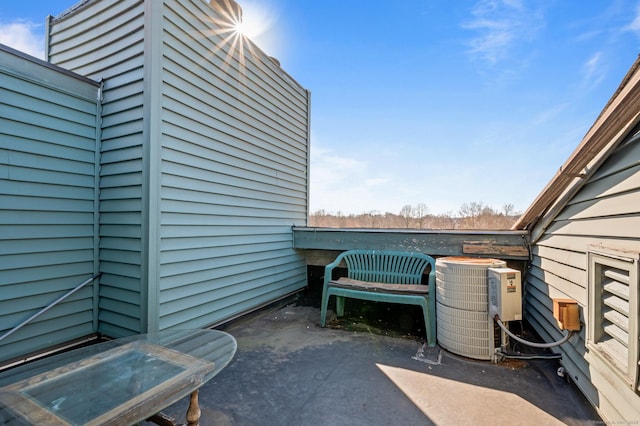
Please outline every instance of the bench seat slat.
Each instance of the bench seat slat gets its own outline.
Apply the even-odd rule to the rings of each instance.
[[[376,292],[380,292],[402,294],[428,294],[429,289],[427,285],[417,284],[393,284],[373,282],[357,280],[344,277],[330,281],[330,285],[335,287],[348,288]]]

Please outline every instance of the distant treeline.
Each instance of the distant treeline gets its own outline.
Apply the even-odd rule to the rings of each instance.
[[[397,213],[382,213],[375,211],[365,213],[345,215],[339,212],[334,214],[319,210],[311,213],[309,220],[309,226],[318,227],[343,228],[394,228],[417,229],[464,229],[487,230],[499,230],[510,229],[522,213],[515,212],[513,204],[506,204],[499,210],[485,205],[481,202],[472,202],[464,203],[456,213],[450,212],[435,215],[429,213],[428,205],[421,203],[414,206],[406,205]]]

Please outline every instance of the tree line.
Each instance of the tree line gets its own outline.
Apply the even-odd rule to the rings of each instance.
[[[340,212],[335,213],[328,213],[324,210],[313,211],[309,218],[309,227],[348,228],[437,229],[456,229],[495,230],[510,229],[522,213],[516,212],[512,204],[504,204],[501,209],[496,209],[481,202],[463,203],[456,213],[450,211],[443,214],[431,214],[427,205],[423,203],[403,206],[398,213],[372,211],[364,213],[344,215]]]

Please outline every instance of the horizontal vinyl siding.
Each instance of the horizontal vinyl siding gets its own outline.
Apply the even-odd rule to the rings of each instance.
[[[95,195],[96,124],[98,85],[36,61],[30,61],[0,50],[0,336],[21,323],[90,277],[97,269],[95,224],[96,218],[94,199]],[[94,289],[88,285],[0,342],[0,362],[8,359],[94,333]]]
[[[143,232],[144,174],[143,170],[144,38],[144,3],[138,0],[122,0],[117,2],[107,1],[90,2],[67,15],[53,20],[51,24],[49,55],[51,61],[94,79],[104,81],[101,126],[100,207],[100,267],[101,273],[99,311],[99,332],[114,337],[145,331],[143,285]]]
[[[593,245],[640,252],[640,145],[636,139],[631,138],[618,148],[573,198],[548,228],[533,250],[533,262],[527,281],[525,306],[527,318],[542,336],[549,340],[561,338],[552,313],[552,298],[574,298],[580,304],[581,322],[588,321],[587,256],[587,246]],[[594,357],[589,357],[585,344],[586,335],[584,326],[578,337],[571,338],[572,345],[562,345],[563,363],[576,383],[608,421],[637,420],[640,416],[640,398],[621,382],[616,384],[617,379],[608,366]]]
[[[241,59],[238,51],[229,53],[229,45],[220,48],[224,35],[216,35],[215,13],[205,3],[197,1],[166,1],[165,7],[163,71],[161,177],[159,317],[161,329],[173,327],[201,327],[218,322],[277,299],[306,285],[305,261],[292,249],[292,224],[305,224],[307,212],[308,93],[294,82],[260,51],[253,47],[256,57],[251,56],[246,45]]]

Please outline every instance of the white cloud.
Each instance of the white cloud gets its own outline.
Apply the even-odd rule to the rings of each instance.
[[[409,186],[402,181],[415,179],[409,171],[401,172],[394,169],[394,164],[389,163],[388,158],[382,158],[378,155],[362,155],[358,158],[348,149],[337,151],[319,148],[314,145],[311,151],[310,195],[310,211],[324,210],[329,213],[356,214],[368,212],[398,212],[403,204],[412,204],[412,198],[417,194],[412,194],[405,189],[414,187],[414,185]]]
[[[507,57],[511,50],[516,44],[530,39],[543,25],[541,12],[529,10],[518,0],[480,0],[471,11],[473,18],[469,21],[463,23],[462,28],[477,32],[476,36],[469,41],[469,52],[473,58],[478,58],[494,65]]]
[[[21,20],[7,23],[0,23],[0,43],[7,45],[15,49],[36,57],[44,60],[44,50],[45,42],[43,32],[43,25],[37,24],[30,22]]]
[[[310,208],[311,212],[321,209],[334,213],[339,211],[347,214],[371,210],[369,200],[370,188],[375,186],[371,180],[375,179],[370,173],[368,164],[363,161],[339,155],[329,150],[315,149],[311,149],[311,162],[310,193],[311,197]]]
[[[310,212],[321,210],[329,213],[346,215],[368,213],[399,213],[404,205],[426,204],[431,214],[457,213],[462,204],[477,201],[497,209],[507,203],[515,204],[517,210],[524,210],[541,188],[537,183],[547,180],[546,169],[536,166],[534,171],[543,175],[537,179],[531,179],[533,172],[523,172],[529,165],[521,151],[514,148],[510,154],[500,148],[488,150],[483,146],[469,153],[462,152],[457,148],[435,161],[427,157],[416,158],[409,153],[407,157],[395,159],[391,162],[377,158],[363,159],[352,159],[347,151],[312,150],[310,185]],[[497,142],[496,146],[507,146],[514,132],[505,132],[503,139]]]
[[[636,13],[634,18],[632,21],[625,29],[638,33],[640,33],[640,5],[638,5],[636,9]]]
[[[593,54],[585,63],[583,66],[583,82],[586,87],[590,89],[595,88],[605,77],[606,72],[603,63],[603,55],[601,51],[598,51]]]
[[[556,105],[553,105],[548,108],[544,110],[538,111],[532,118],[531,124],[537,126],[544,125],[562,116],[562,114],[572,105],[568,102],[563,102]]]
[[[366,187],[373,188],[387,183],[391,180],[390,179],[386,177],[374,177],[376,178],[371,178],[365,179],[363,183]]]

